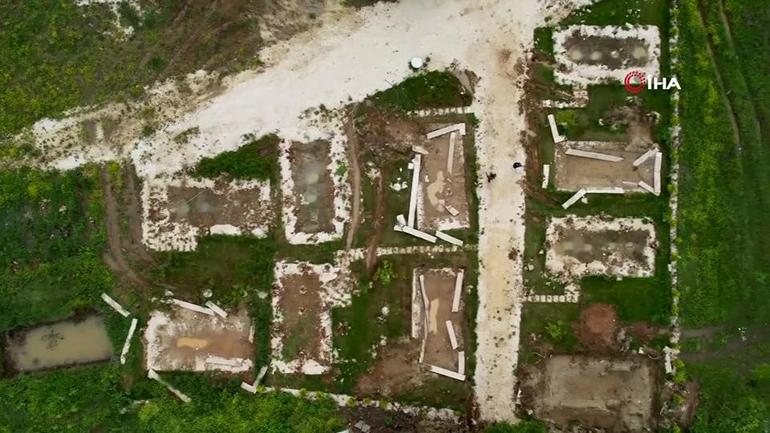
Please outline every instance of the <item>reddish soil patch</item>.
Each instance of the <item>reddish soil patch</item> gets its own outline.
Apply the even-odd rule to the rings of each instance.
[[[288,275],[281,278],[283,290],[280,294],[279,307],[284,320],[279,326],[279,331],[283,338],[283,358],[287,360],[300,360],[311,359],[318,360],[320,356],[320,342],[322,338],[320,328],[320,315],[322,308],[322,303],[320,295],[321,285],[318,275],[308,272],[298,275]]]
[[[587,347],[596,350],[606,350],[614,348],[617,344],[618,320],[617,314],[613,306],[606,304],[593,304],[582,311],[579,324],[576,333],[581,342]]]

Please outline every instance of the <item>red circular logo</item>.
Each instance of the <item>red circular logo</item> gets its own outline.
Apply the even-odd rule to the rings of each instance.
[[[624,81],[624,86],[627,91],[631,93],[636,94],[642,91],[646,85],[646,76],[642,73],[638,71],[631,71],[625,76]]]

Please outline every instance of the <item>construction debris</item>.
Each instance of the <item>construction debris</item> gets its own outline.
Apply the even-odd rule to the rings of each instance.
[[[549,114],[547,116],[552,137],[554,143],[558,143],[562,141],[566,140],[566,138],[558,133],[557,125],[553,114]]]
[[[449,336],[451,346],[454,351],[458,348],[458,343],[452,322],[450,321],[452,320],[447,320],[445,323],[446,328]]]
[[[131,314],[116,301],[108,295],[106,293],[102,293],[101,297],[107,304],[124,317],[127,317]]]
[[[657,152],[657,148],[652,148],[643,154],[633,162],[633,167],[638,167]]]
[[[586,189],[582,188],[576,192],[573,196],[564,203],[562,205],[563,209],[567,209],[579,200],[584,197],[587,192]]]
[[[427,139],[432,139],[446,134],[455,131],[459,131],[460,135],[463,136],[466,134],[466,128],[464,123],[460,123],[452,125],[427,133]]]
[[[171,392],[175,395],[181,400],[185,403],[189,403],[192,401],[190,397],[175,388],[167,382],[162,379],[154,370],[150,369],[148,372],[148,378],[157,381],[163,385]]]
[[[200,313],[209,315],[214,317],[215,313],[211,309],[207,308],[194,304],[174,298],[171,300],[174,304],[182,308],[183,308]]]
[[[439,367],[430,365],[430,371],[459,381],[465,381],[465,375],[449,370]]]
[[[458,215],[459,213],[459,211],[452,206],[447,204],[447,205],[444,206],[448,213],[453,216],[453,217]]]
[[[255,394],[259,385],[266,374],[268,367],[266,366],[261,367],[255,380],[253,384],[249,384],[245,382],[241,382],[241,388],[250,393]]]
[[[639,181],[638,184],[638,186],[650,193],[653,194],[657,195],[653,187],[643,181]]]
[[[447,161],[447,171],[450,176],[453,170],[454,158],[455,149],[457,136],[457,131],[450,132],[449,141],[449,147]]]
[[[621,157],[600,153],[596,152],[584,151],[572,148],[568,148],[565,153],[568,155],[593,159],[601,160],[611,162],[619,162],[624,159]]]
[[[429,234],[413,228],[407,225],[408,226],[400,226],[400,231],[435,244],[437,237]]]
[[[660,194],[661,190],[661,179],[662,157],[662,153],[658,151],[655,155],[654,168],[654,176],[653,180],[654,182],[653,189],[656,196]]]
[[[369,433],[371,430],[371,426],[370,426],[363,421],[359,421],[353,426],[357,429],[362,433]]]
[[[463,241],[455,237],[440,231],[437,231],[434,235],[438,238],[454,245],[461,246],[465,245]]]
[[[459,312],[459,308],[460,304],[462,288],[464,274],[464,270],[460,270],[456,276],[454,293],[452,305],[452,312],[454,313]]]
[[[586,193],[595,194],[624,194],[625,190],[621,187],[587,187],[585,189]]]
[[[136,330],[139,319],[133,318],[131,322],[129,330],[123,346],[122,351],[120,357],[120,361],[121,365],[125,365],[127,359],[127,355],[130,349],[131,343],[132,338]]]
[[[205,304],[209,309],[222,318],[227,318],[227,312],[225,311],[216,304],[211,301],[207,301]]]
[[[548,187],[550,175],[550,165],[548,164],[544,164],[543,167],[543,175],[542,188],[545,189]]]
[[[407,227],[414,228],[416,223],[417,205],[417,197],[419,189],[419,180],[422,155],[418,153],[415,156],[412,163],[413,165],[413,172],[410,195],[410,201],[407,222]]]

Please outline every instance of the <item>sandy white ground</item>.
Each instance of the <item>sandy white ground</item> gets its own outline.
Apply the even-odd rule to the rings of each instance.
[[[181,105],[192,109],[151,137],[84,145],[58,139],[51,121],[46,121],[50,131],[36,135],[39,141],[47,140],[49,148],[56,147],[48,166],[70,168],[88,161],[131,158],[140,176],[146,180],[175,173],[203,158],[239,147],[243,134],[263,135],[273,131],[284,139],[306,142],[324,138],[325,130],[308,122],[303,113],[310,108],[324,105],[333,109],[352,100],[359,100],[406,78],[410,73],[406,63],[411,56],[431,57],[430,68],[441,69],[454,63],[475,72],[480,79],[473,110],[481,120],[476,137],[479,164],[480,238],[479,312],[477,318],[478,347],[474,382],[480,417],[486,420],[515,420],[514,395],[522,295],[521,259],[524,231],[524,193],[516,183],[521,177],[511,169],[514,161],[525,162],[521,138],[526,129],[525,116],[517,110],[522,97],[523,66],[527,50],[532,46],[534,29],[545,22],[545,15],[560,17],[591,0],[403,0],[397,3],[381,3],[369,8],[319,16],[321,26],[263,50],[259,56],[266,66],[263,71],[249,71],[224,80],[221,91],[209,97],[195,96],[202,103]],[[172,139],[193,127],[201,132],[186,142]],[[485,175],[494,172],[498,177],[487,184]]]

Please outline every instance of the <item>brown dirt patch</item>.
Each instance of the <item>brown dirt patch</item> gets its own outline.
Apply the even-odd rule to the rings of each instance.
[[[560,228],[559,241],[552,247],[559,256],[570,256],[582,263],[590,263],[596,261],[605,262],[610,255],[616,255],[624,260],[642,263],[646,260],[644,252],[650,234],[644,230],[628,230],[624,231],[610,230],[589,232],[570,228]]]
[[[464,344],[464,323],[462,310],[453,314],[451,310],[456,277],[453,272],[441,269],[422,270],[418,275],[424,275],[425,288],[430,306],[427,319],[428,330],[423,363],[455,371],[458,369],[458,355],[456,350],[452,349],[449,336],[445,322],[451,319],[459,346],[457,350],[463,350]]]
[[[618,69],[624,66],[633,67],[641,67],[646,65],[649,59],[649,46],[644,40],[636,38],[616,38],[601,36],[581,36],[577,29],[574,34],[565,39],[564,48],[569,58],[578,64],[591,65],[605,65],[610,69]]]
[[[334,206],[334,186],[331,174],[328,168],[331,163],[330,145],[328,141],[319,140],[308,143],[293,142],[289,150],[292,178],[294,182],[294,199],[296,204],[297,230],[307,233],[333,232]]]
[[[458,134],[452,156],[452,173],[448,173],[449,163],[450,133],[430,140],[421,137],[422,145],[429,153],[422,157],[423,164],[420,182],[422,197],[422,207],[420,215],[419,226],[420,230],[433,231],[439,229],[442,221],[451,221],[454,228],[469,227],[469,210],[468,197],[466,193],[465,166],[465,161],[463,145],[463,137]],[[430,131],[451,125],[449,123],[428,123],[426,129]],[[451,216],[445,207],[448,205],[453,207],[460,213],[456,216]]]
[[[302,360],[311,359],[318,360],[320,356],[320,346],[321,338],[319,326],[321,313],[323,305],[320,295],[321,283],[317,274],[310,272],[306,272],[302,274],[285,275],[281,279],[283,290],[280,295],[279,307],[284,320],[279,326],[279,332],[283,337],[283,358],[287,360]]]
[[[582,344],[591,349],[598,350],[608,350],[617,347],[618,317],[614,307],[607,304],[594,304],[584,309],[581,313],[579,325],[576,330],[576,334]]]
[[[420,343],[416,340],[408,340],[391,343],[381,349],[376,361],[368,374],[361,376],[356,385],[355,389],[357,395],[370,395],[395,396],[416,389],[423,383],[423,379],[419,362]]]
[[[267,213],[268,203],[261,203],[256,190],[231,190],[224,194],[220,194],[210,189],[195,187],[181,187],[169,186],[168,191],[168,204],[171,222],[187,222],[196,227],[207,228],[219,224],[228,224],[238,227],[246,226],[254,217],[255,210],[259,213]]]
[[[633,432],[654,430],[656,426],[656,398],[660,375],[652,361],[647,358],[635,356],[619,359],[572,355],[557,355],[549,358],[537,368],[531,368],[528,375],[524,376],[522,386],[522,401],[538,418],[550,421],[563,428],[569,428],[576,423],[585,429],[595,428],[610,432]]]
[[[558,190],[575,191],[587,187],[621,187],[627,190],[639,190],[641,189],[623,182],[631,182],[636,185],[640,180],[653,186],[654,164],[654,158],[650,158],[638,167],[633,167],[633,161],[650,149],[650,144],[638,141],[634,144],[622,142],[572,141],[565,141],[554,145],[555,154],[554,185]],[[569,148],[622,157],[623,161],[611,162],[569,155],[565,153]]]

